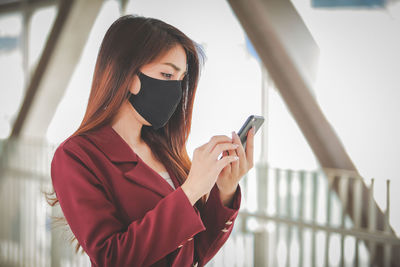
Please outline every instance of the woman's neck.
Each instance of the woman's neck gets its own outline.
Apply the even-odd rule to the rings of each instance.
[[[112,121],[111,126],[130,146],[135,147],[143,147],[145,144],[141,137],[141,130],[143,125],[138,119],[139,114],[132,107],[128,105],[122,105],[118,113]]]

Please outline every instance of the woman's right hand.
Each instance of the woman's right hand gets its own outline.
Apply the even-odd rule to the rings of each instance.
[[[230,137],[223,135],[212,136],[210,141],[199,147],[194,150],[191,168],[187,178],[183,185],[181,187],[193,206],[200,197],[210,192],[216,181],[219,174],[226,165],[238,159],[234,156],[224,156],[218,160],[218,157],[223,151],[235,149],[239,146],[233,143],[232,139]]]

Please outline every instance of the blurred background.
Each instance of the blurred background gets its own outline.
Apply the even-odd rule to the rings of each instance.
[[[51,190],[50,164],[55,148],[77,128],[81,121],[87,104],[94,67],[101,41],[108,27],[121,15],[136,14],[160,19],[177,27],[204,48],[207,58],[197,92],[194,108],[192,129],[187,148],[191,157],[195,148],[207,142],[211,136],[219,134],[230,136],[232,131],[238,131],[249,115],[263,115],[266,120],[255,139],[255,167],[240,181],[243,195],[240,211],[230,238],[206,266],[400,266],[400,215],[394,204],[400,202],[400,73],[400,2],[392,0],[224,0],[171,0],[1,0],[0,8],[0,266],[91,266],[87,254],[76,254],[67,240],[72,236],[68,227],[52,228],[50,215],[61,215],[59,206],[51,208],[46,202],[41,190]]]

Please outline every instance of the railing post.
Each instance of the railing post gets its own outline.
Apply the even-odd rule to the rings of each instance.
[[[276,214],[275,216],[279,218],[281,216],[280,197],[281,180],[280,177],[281,177],[280,173],[280,169],[276,168],[275,171],[275,198]],[[277,245],[279,244],[280,238],[280,223],[276,222],[275,232],[274,259],[273,266],[278,266],[278,260]]]
[[[374,178],[372,178],[371,181],[369,193],[369,207],[368,226],[368,230],[371,234],[372,233],[376,231],[376,219],[375,212],[374,191]],[[370,261],[371,266],[375,261],[376,247],[376,243],[372,239],[369,243],[370,251],[369,249]]]
[[[357,176],[356,175],[353,179],[353,193],[354,195],[353,200],[354,198],[353,205],[353,223],[355,231],[360,229],[361,219],[361,203],[362,199],[361,190],[361,177]],[[359,249],[360,239],[357,237],[355,237],[355,250],[354,263],[354,267],[358,267],[360,263],[359,257],[360,253],[359,254],[360,247]]]
[[[51,224],[53,223],[53,219],[49,219],[50,223],[49,228],[50,226],[51,242],[50,254],[51,260],[51,267],[61,267],[62,249],[64,246],[61,236],[62,233],[59,227],[55,227],[55,226]],[[55,207],[55,206],[51,208],[51,215],[54,216],[60,216],[59,206]]]
[[[256,164],[256,174],[257,196],[257,208],[259,212],[263,214],[267,214],[267,200],[268,194],[267,196],[268,189],[267,191],[268,181],[268,167],[266,163],[260,162]],[[268,244],[269,241],[268,234],[265,227],[261,227],[262,230],[254,234],[254,266],[259,267],[257,266],[263,267],[268,266],[268,253],[269,249]]]
[[[341,229],[345,229],[345,220],[347,212],[348,198],[347,200],[348,194],[348,182],[349,177],[344,174],[339,176],[339,188],[341,196],[342,201],[341,224]],[[339,266],[344,267],[345,263],[344,256],[345,258],[344,252],[345,240],[345,236],[342,232],[341,236],[340,249],[340,262]]]
[[[331,220],[332,200],[332,194],[330,189],[332,186],[333,181],[334,183],[335,176],[329,174],[327,177],[327,185],[326,192],[327,190],[326,199],[326,226],[329,227],[331,226]],[[325,262],[325,266],[329,266],[329,254],[330,248],[329,250],[330,244],[330,231],[326,232],[325,251],[325,256],[324,260]]]
[[[287,171],[286,169],[286,178],[287,188],[286,193],[287,191],[286,198],[286,215],[289,220],[293,219],[292,210],[292,170],[288,169]],[[290,267],[291,251],[292,230],[292,226],[291,225],[287,225],[286,240],[287,255],[286,256],[286,267]]]
[[[318,172],[316,171],[312,173],[312,221],[313,225],[317,224],[316,219],[317,221],[317,211],[318,191]],[[312,245],[311,249],[312,253],[312,267],[316,267],[316,231],[313,227],[312,232]]]
[[[389,235],[391,234],[390,229],[390,180],[387,180],[386,183],[386,202],[385,219],[384,232]],[[389,267],[391,262],[391,254],[392,246],[389,244],[385,244],[384,249],[384,265],[385,267]]]
[[[299,203],[298,220],[300,221],[301,225],[298,229],[299,247],[299,267],[303,267],[304,251],[304,242],[303,233],[304,229],[302,226],[304,222],[304,215],[305,195],[305,175],[306,175],[305,171],[300,171],[300,178],[299,176],[300,182],[300,193],[299,197],[300,199]]]

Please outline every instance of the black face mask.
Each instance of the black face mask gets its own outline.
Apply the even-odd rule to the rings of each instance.
[[[158,129],[164,126],[168,121],[174,112],[182,97],[182,80],[164,80],[156,79],[139,72],[138,76],[141,83],[141,88],[138,95],[130,94],[129,101],[138,113],[152,125],[153,129]]]

